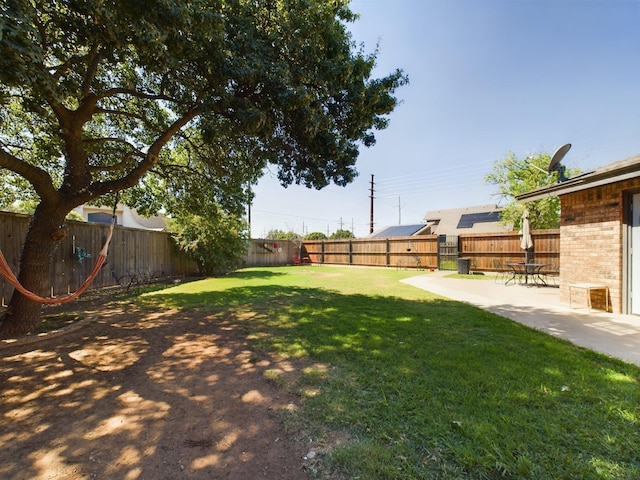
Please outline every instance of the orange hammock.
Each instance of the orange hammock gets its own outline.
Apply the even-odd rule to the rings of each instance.
[[[98,274],[106,259],[108,251],[108,247],[113,233],[113,224],[111,224],[107,238],[103,247],[89,276],[79,288],[73,293],[64,297],[52,298],[48,298],[42,297],[28,290],[21,285],[9,266],[1,251],[0,252],[0,274],[8,280],[15,288],[18,291],[26,297],[33,301],[45,304],[59,304],[74,300],[82,294],[89,286]]]

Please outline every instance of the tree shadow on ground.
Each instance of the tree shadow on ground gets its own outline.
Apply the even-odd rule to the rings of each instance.
[[[79,333],[36,345],[5,349],[0,367],[1,396],[0,413],[5,420],[1,436],[4,447],[0,455],[0,477],[15,479],[76,478],[155,479],[190,478],[260,478],[304,479],[302,452],[290,442],[274,416],[280,410],[296,408],[296,398],[281,391],[261,376],[261,372],[276,362],[263,355],[257,360],[236,320],[222,315],[174,311],[170,312],[130,311],[112,312]]]
[[[269,270],[269,269],[262,270],[258,268],[254,268],[247,270],[240,270],[232,272],[231,275],[236,278],[245,279],[266,279],[275,277],[279,277],[287,275],[286,273],[274,271],[273,269]]]

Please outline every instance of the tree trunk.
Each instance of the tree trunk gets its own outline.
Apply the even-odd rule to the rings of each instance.
[[[41,204],[36,210],[32,219],[25,241],[20,261],[20,271],[18,275],[19,282],[28,290],[42,296],[47,295],[53,253],[66,234],[66,230],[62,226],[66,213],[61,214],[52,209],[45,209]],[[17,291],[14,291],[6,312],[0,320],[0,338],[7,338],[21,336],[36,332],[40,322],[42,304],[29,299]]]

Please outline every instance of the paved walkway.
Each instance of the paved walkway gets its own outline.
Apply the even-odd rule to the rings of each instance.
[[[521,323],[571,341],[576,344],[640,366],[640,316],[613,314],[594,310],[589,312],[587,308],[569,308],[568,304],[560,303],[559,289],[550,287],[529,287],[521,285],[505,285],[501,282],[496,283],[491,279],[459,279],[451,276],[453,272],[445,271],[438,271],[404,280],[404,282],[442,296],[472,304]]]

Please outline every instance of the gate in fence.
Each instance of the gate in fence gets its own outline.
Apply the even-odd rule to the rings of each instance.
[[[457,235],[439,235],[437,239],[437,252],[438,270],[457,270],[457,262],[459,254],[459,239]]]

